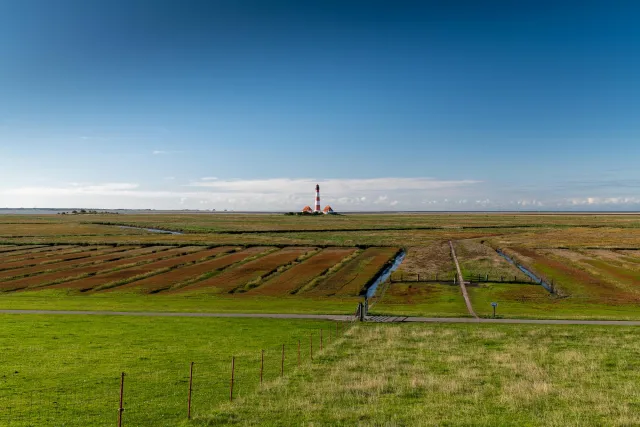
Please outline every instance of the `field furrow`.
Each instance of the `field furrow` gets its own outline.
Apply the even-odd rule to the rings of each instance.
[[[76,251],[87,250],[87,247],[61,245],[59,246],[52,246],[37,250],[33,250],[25,253],[13,254],[5,254],[5,256],[0,256],[0,265],[21,261],[24,261],[36,258],[40,258],[64,254],[74,250]]]
[[[235,267],[209,279],[201,281],[181,289],[178,291],[186,291],[206,289],[210,289],[216,292],[229,292],[251,281],[259,279],[271,273],[279,267],[292,262],[300,256],[314,248],[296,247],[294,248],[285,248],[271,254],[266,255],[257,259]]]
[[[218,248],[202,250],[192,253],[179,254],[175,257],[161,260],[147,264],[132,267],[116,271],[105,275],[97,276],[85,279],[85,283],[93,289],[99,290],[106,289],[119,289],[120,286],[132,285],[136,282],[135,278],[144,279],[142,276],[161,270],[172,269],[146,278],[150,278],[158,276],[161,278],[167,273],[173,270],[177,271],[181,269],[181,266],[186,266],[203,261],[207,260],[229,250],[222,247]],[[122,282],[127,281],[117,286],[110,286],[116,282]]]
[[[207,257],[222,255],[213,259],[204,261],[191,265],[180,267],[162,274],[156,275],[102,291],[107,292],[120,291],[132,289],[140,290],[142,292],[150,292],[154,293],[159,291],[168,289],[176,285],[199,277],[203,275],[226,267],[247,257],[255,254],[255,251],[248,250],[236,252],[228,255],[223,255],[235,248],[229,246],[215,248],[208,251]]]
[[[5,257],[10,257],[29,254],[33,252],[33,253],[45,251],[55,250],[58,246],[40,245],[29,245],[27,246],[14,246],[4,252],[0,253],[0,259],[5,259]]]
[[[398,248],[368,248],[359,255],[349,262],[334,274],[321,281],[318,285],[304,294],[329,296],[333,295],[356,296],[364,292],[366,287],[385,265],[388,262],[393,258],[398,251]]]
[[[167,268],[182,263],[177,260],[195,252],[199,253],[204,247],[180,247],[133,258],[125,260],[120,264],[115,266],[111,263],[104,264],[106,268],[125,267],[112,271],[106,271],[98,272],[94,275],[73,280],[66,281],[55,284],[49,287],[50,288],[80,289],[86,291],[105,284],[133,278],[139,275],[147,273],[163,268]]]
[[[152,253],[156,253],[166,249],[166,247],[147,247],[135,249],[116,251],[104,255],[92,257],[88,259],[77,260],[55,264],[56,269],[41,271],[45,274],[36,275],[41,269],[31,269],[28,277],[20,277],[10,281],[0,282],[0,289],[4,290],[17,289],[22,289],[28,287],[37,287],[54,282],[65,280],[70,280],[84,274],[92,274],[97,272],[111,269],[119,266],[137,262],[139,257]]]
[[[13,269],[21,267],[36,266],[42,264],[51,264],[60,261],[65,261],[90,257],[96,251],[95,247],[91,248],[81,247],[75,247],[73,248],[63,249],[53,252],[48,252],[39,256],[35,256],[10,262],[4,262],[0,261],[0,271]]]
[[[315,278],[323,274],[329,269],[346,257],[354,253],[356,248],[328,248],[313,256],[299,264],[274,277],[258,287],[252,289],[247,292],[248,294],[271,295],[284,295],[291,294],[305,285]]]

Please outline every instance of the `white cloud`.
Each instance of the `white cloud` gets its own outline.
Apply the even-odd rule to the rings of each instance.
[[[0,189],[0,206],[11,207],[54,207],[183,209],[213,208],[217,210],[256,211],[296,211],[307,205],[313,205],[315,183],[320,184],[322,205],[330,205],[337,211],[369,211],[398,209],[409,210],[432,209],[436,210],[503,209],[537,210],[541,209],[608,210],[640,210],[640,197],[616,194],[605,196],[590,194],[580,197],[550,198],[532,191],[530,197],[523,197],[515,191],[488,188],[486,184],[473,180],[441,180],[429,178],[324,179],[318,180],[305,178],[295,179],[285,178],[260,180],[224,179],[206,177],[180,186],[171,176],[155,184],[158,188],[148,188],[133,182],[115,182],[97,183],[73,182],[56,186],[29,186]]]
[[[153,150],[152,153],[154,155],[159,155],[174,154],[178,154],[183,152],[179,150]]]

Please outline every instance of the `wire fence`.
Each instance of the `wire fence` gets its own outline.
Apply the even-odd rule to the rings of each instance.
[[[116,373],[108,378],[89,381],[72,381],[58,386],[31,388],[26,383],[23,390],[0,386],[0,425],[20,427],[34,426],[173,426],[181,420],[208,415],[221,403],[258,395],[253,393],[261,386],[287,376],[318,359],[341,338],[354,322],[329,322],[326,327],[308,331],[307,335],[290,336],[281,343],[263,348],[247,348],[240,352],[221,359],[186,361],[178,366],[168,366],[162,369],[137,370],[133,372]]]

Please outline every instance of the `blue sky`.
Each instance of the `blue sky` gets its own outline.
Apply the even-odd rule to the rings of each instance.
[[[393,1],[169,1],[18,0],[0,2],[0,207],[53,207],[272,210],[295,210],[312,203],[315,182],[322,186],[323,204],[330,203],[337,210],[480,210],[503,209],[578,210],[640,210],[640,25],[640,4],[633,1]]]

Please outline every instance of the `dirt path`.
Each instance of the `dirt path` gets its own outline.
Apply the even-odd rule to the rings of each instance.
[[[469,297],[466,288],[463,276],[460,268],[452,241],[448,241],[451,249],[451,253],[456,267],[457,273],[458,281],[460,285],[465,302],[467,308],[470,315],[477,319],[479,319],[473,308]]]
[[[80,311],[58,310],[15,310],[5,309],[0,310],[0,314],[53,315],[93,315],[126,316],[167,317],[187,317],[252,318],[302,319],[308,319],[342,321],[350,321],[354,319],[352,315],[297,314],[240,313],[208,313],[178,312],[126,312],[104,311]],[[632,326],[640,326],[640,321],[577,320],[535,319],[489,319],[467,318],[442,318],[420,317],[388,316],[374,316],[367,319],[368,321],[383,322],[428,323],[479,323],[522,324],[597,325]]]

